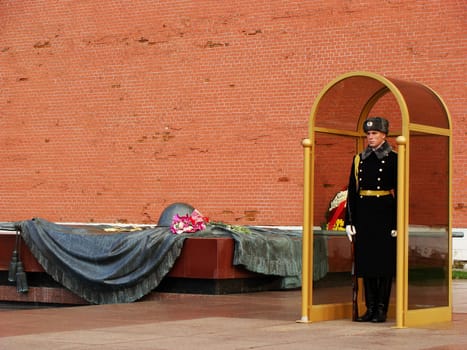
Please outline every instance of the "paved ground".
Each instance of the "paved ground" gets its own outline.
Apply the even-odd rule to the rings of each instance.
[[[213,296],[199,296],[176,294],[161,294],[157,300],[146,301],[129,304],[88,306],[17,310],[0,310],[0,350],[47,349],[93,349],[106,350],[135,349],[139,350],[184,349],[192,350],[251,349],[299,350],[304,349],[340,349],[455,350],[467,349],[467,280],[453,282],[453,322],[415,329],[394,329],[394,319],[382,324],[354,323],[349,320],[330,321],[305,324],[295,322],[300,316],[301,300],[300,291],[274,292]]]

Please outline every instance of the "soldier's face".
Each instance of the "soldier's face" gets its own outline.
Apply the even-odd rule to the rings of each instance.
[[[385,141],[386,135],[385,133],[379,131],[371,130],[367,132],[367,137],[368,145],[373,148],[377,148],[378,147]]]

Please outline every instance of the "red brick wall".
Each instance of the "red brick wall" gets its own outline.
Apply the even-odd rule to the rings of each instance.
[[[0,221],[20,220],[36,216],[56,221],[155,223],[166,205],[179,201],[188,202],[213,220],[244,224],[302,225],[303,160],[301,140],[308,136],[308,119],[314,99],[327,83],[342,73],[358,70],[370,71],[405,80],[415,80],[430,86],[442,96],[452,115],[454,152],[453,201],[454,227],[467,227],[467,188],[465,60],[466,50],[465,1],[249,1],[20,1],[0,1],[0,142],[1,146]]]

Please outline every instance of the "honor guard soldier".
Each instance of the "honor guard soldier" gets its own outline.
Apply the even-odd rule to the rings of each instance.
[[[363,125],[368,145],[364,151],[354,156],[349,179],[345,222],[346,232],[350,240],[354,245],[355,273],[357,277],[363,278],[363,282],[365,295],[366,313],[355,320],[359,322],[386,322],[392,283],[396,269],[396,235],[397,211],[396,200],[397,178],[397,156],[386,139],[389,129],[389,121],[380,117],[367,118]]]

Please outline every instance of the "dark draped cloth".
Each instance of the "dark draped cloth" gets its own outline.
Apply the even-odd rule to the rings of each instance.
[[[138,299],[150,292],[170,270],[180,253],[186,236],[172,234],[167,227],[160,227],[131,232],[121,232],[109,234],[104,227],[75,227],[55,224],[42,219],[38,218],[20,222],[21,236],[32,253],[44,269],[54,280],[89,302],[97,304],[104,304],[130,302]]]
[[[250,271],[268,275],[281,276],[283,289],[301,287],[301,270],[302,244],[301,231],[292,231],[270,228],[248,227],[243,231],[228,225],[209,224],[205,230],[190,234],[174,235],[167,226],[124,228],[118,228],[108,225],[70,225],[56,224],[40,218],[17,222],[13,225],[20,230],[22,238],[34,256],[45,270],[54,280],[89,302],[96,304],[123,303],[136,301],[156,288],[175,263],[182,250],[185,239],[191,237],[215,237],[226,236],[235,239],[234,265],[243,267]],[[328,272],[322,265],[320,271],[315,271],[315,279],[322,277]],[[324,248],[320,253],[321,258],[326,259],[325,245],[320,245]]]

